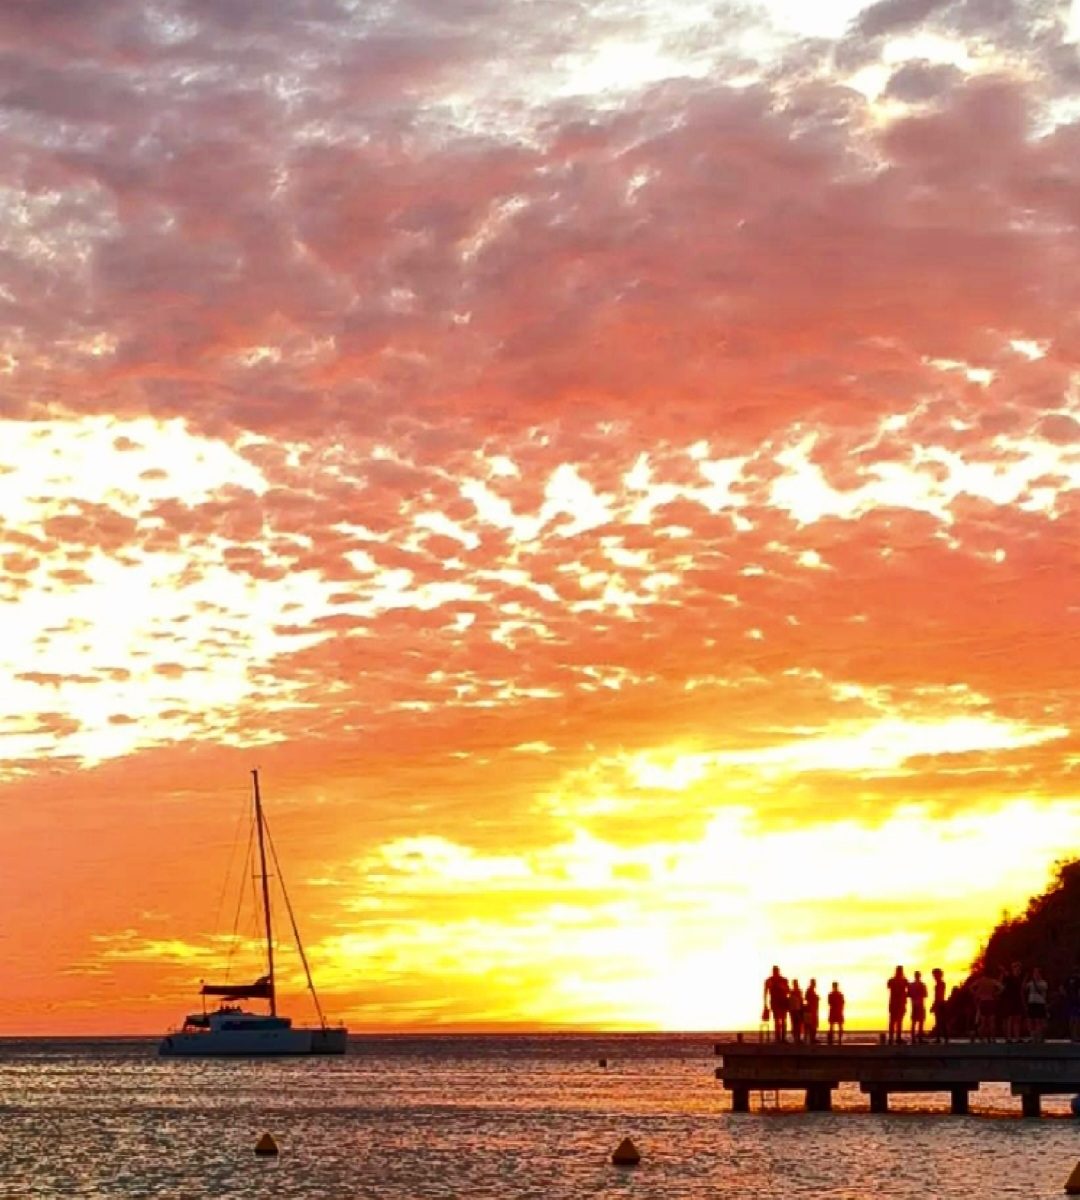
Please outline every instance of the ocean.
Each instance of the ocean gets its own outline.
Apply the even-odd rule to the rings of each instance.
[[[805,1114],[797,1097],[738,1116],[713,1076],[712,1042],[708,1035],[560,1035],[355,1037],[345,1058],[253,1061],[158,1059],[153,1040],[0,1040],[0,1197],[124,1198],[326,1200],[581,1200],[585,1197],[654,1200],[815,1197],[819,1200],[946,1200],[964,1197],[1057,1198],[1080,1155],[1080,1126],[1065,1101],[1047,1101],[1043,1119],[1025,1122],[1005,1087],[987,1087],[973,1097],[972,1116],[951,1117],[945,1099],[896,1098],[897,1112],[872,1116],[858,1091],[840,1090],[833,1114]],[[632,1137],[643,1155],[639,1168],[611,1166],[610,1154],[624,1136]],[[266,1130],[279,1141],[278,1158],[256,1158],[253,1143]]]

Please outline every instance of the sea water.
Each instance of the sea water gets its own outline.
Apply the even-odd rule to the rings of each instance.
[[[159,1059],[151,1041],[0,1040],[0,1197],[170,1198],[453,1200],[581,1200],[582,1196],[648,1200],[816,1197],[822,1200],[945,1200],[964,1197],[1058,1197],[1080,1154],[1080,1121],[1070,1116],[1067,1100],[1048,1101],[1042,1120],[1024,1120],[1005,1087],[989,1085],[973,1096],[972,1116],[952,1117],[946,1099],[895,1097],[896,1112],[873,1116],[856,1088],[840,1089],[833,1114],[807,1114],[794,1093],[739,1116],[715,1079],[711,1039],[697,1035],[355,1037],[345,1058],[242,1060]],[[610,1153],[624,1136],[632,1136],[642,1153],[642,1165],[630,1170],[611,1165]],[[278,1158],[256,1158],[253,1143],[266,1130],[279,1141]]]

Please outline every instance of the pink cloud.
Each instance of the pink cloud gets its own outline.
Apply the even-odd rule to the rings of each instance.
[[[647,26],[567,2],[560,21],[526,5],[404,3],[351,16],[334,3],[177,2],[171,26],[134,6],[51,2],[2,11],[0,180],[23,204],[0,254],[0,414],[9,419],[117,417],[100,463],[77,477],[46,457],[0,525],[0,600],[10,621],[54,605],[26,636],[38,661],[12,678],[30,693],[0,795],[42,861],[58,814],[75,809],[66,887],[82,887],[93,873],[74,845],[95,830],[86,797],[107,811],[102,854],[151,853],[162,829],[120,833],[144,797],[209,800],[212,779],[243,776],[253,753],[295,801],[296,828],[324,801],[341,814],[343,862],[377,840],[454,828],[497,851],[566,834],[546,799],[597,764],[684,743],[707,753],[762,747],[888,712],[964,713],[1077,729],[1076,373],[1080,364],[1080,129],[1054,101],[1068,77],[1059,22],[1045,6],[890,0],[867,7],[838,46],[790,46],[782,67],[713,47],[710,72],[595,96],[564,84],[567,57]],[[763,781],[752,794],[764,821],[782,823],[831,803],[872,816],[915,801],[962,809],[1015,793],[1047,798],[1074,787],[1075,734],[1036,746],[919,762],[912,771]],[[845,79],[842,64],[875,61],[890,35],[979,32],[980,68],[999,49],[996,74],[912,61],[892,70],[885,114]],[[128,421],[182,417],[192,435],[229,450],[232,474],[204,482]],[[657,820],[636,810],[627,774],[606,766],[629,840],[657,835]],[[663,825],[695,835],[726,798],[666,804]],[[115,762],[71,751],[99,715],[109,737],[137,739]],[[128,896],[100,899],[99,918],[121,928]],[[0,488],[28,468],[0,444]],[[136,484],[111,486],[118,459],[137,463]],[[520,48],[513,79],[498,76],[509,44]],[[214,832],[182,828],[177,854]],[[125,591],[156,570],[138,608]],[[687,33],[687,45],[707,49],[711,27]]]

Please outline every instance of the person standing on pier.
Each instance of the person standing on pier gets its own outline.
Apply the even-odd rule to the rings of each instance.
[[[1018,1042],[1022,1040],[1025,1003],[1023,974],[1020,962],[1013,962],[1010,969],[1002,978],[998,1005],[1005,1042]]]
[[[1067,978],[1064,986],[1066,1015],[1068,1026],[1068,1035],[1071,1041],[1080,1041],[1080,969],[1074,969]]]
[[[790,1019],[793,1039],[796,1044],[802,1044],[804,1036],[804,1026],[805,1004],[803,993],[797,979],[793,979],[788,1001],[788,1008]]]
[[[1030,1035],[1033,1042],[1044,1042],[1048,1008],[1048,983],[1043,977],[1039,968],[1034,967],[1027,982],[1026,993],[1026,1003]]]
[[[897,965],[893,976],[886,982],[889,993],[889,1019],[888,1044],[903,1044],[903,1024],[907,1006],[909,983],[904,973],[902,965]]]
[[[828,1034],[828,1044],[833,1044],[835,1038],[837,1044],[842,1044],[843,1038],[845,997],[839,988],[838,981],[833,981],[831,989],[827,996],[829,1029]]]
[[[969,985],[951,987],[946,1007],[946,1024],[948,1032],[955,1038],[975,1039],[976,1035],[976,1004]]]
[[[815,980],[812,977],[804,995],[804,1028],[807,1044],[816,1044],[819,1024],[820,998]]]
[[[786,1042],[788,1011],[790,989],[787,979],[782,975],[778,966],[774,965],[771,973],[765,982],[764,989],[765,1009],[771,1013],[774,1024],[775,1041]]]
[[[925,1041],[926,1002],[928,991],[926,984],[922,980],[921,971],[915,970],[913,979],[909,985],[908,992],[911,1003],[911,1038],[912,1044]]]
[[[934,1017],[934,1025],[931,1033],[935,1042],[949,1042],[949,1027],[947,1014],[946,985],[942,968],[933,968],[932,973],[934,982],[931,1012]]]
[[[1001,991],[1001,983],[985,970],[970,985],[971,994],[975,1004],[976,1039],[987,1042],[994,1042],[996,1037],[998,998]]]

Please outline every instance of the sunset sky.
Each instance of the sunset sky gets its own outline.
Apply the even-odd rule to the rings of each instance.
[[[519,1026],[756,1027],[767,969],[844,986],[854,1024],[884,1024],[884,980],[898,962],[959,977],[1002,910],[1018,911],[1080,843],[1080,10],[1058,0],[732,0],[6,0],[0,17],[0,1033],[155,1033],[197,1005],[197,985],[229,960],[251,767],[260,768],[268,814],[328,1014],[358,1030]],[[283,950],[285,1009],[306,1016],[296,958]],[[260,973],[254,946],[231,951],[232,979]]]

